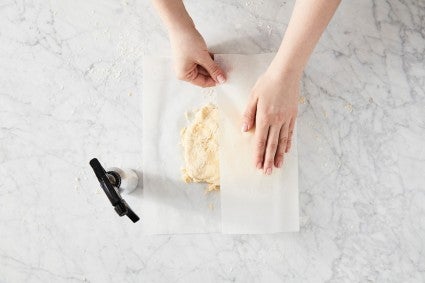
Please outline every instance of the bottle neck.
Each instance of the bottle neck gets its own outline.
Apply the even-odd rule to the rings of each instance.
[[[113,171],[110,171],[106,172],[106,175],[113,186],[117,188],[120,188],[121,184],[121,177],[117,172]]]

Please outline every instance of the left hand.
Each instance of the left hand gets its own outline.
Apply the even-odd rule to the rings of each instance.
[[[209,52],[205,41],[199,32],[194,27],[190,27],[183,30],[178,30],[170,33],[170,39],[173,52],[175,70],[178,78],[198,86],[205,87],[211,87],[225,82],[225,73],[213,59],[212,54]]]
[[[242,131],[248,131],[255,126],[255,146],[254,161],[257,169],[263,169],[265,174],[269,175],[272,173],[273,167],[280,168],[284,160],[284,154],[290,150],[293,131],[298,110],[299,83],[300,81],[299,75],[278,75],[276,71],[267,70],[257,81],[252,90],[248,104],[245,110]]]

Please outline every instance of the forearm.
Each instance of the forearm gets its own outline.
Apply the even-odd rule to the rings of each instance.
[[[280,76],[284,76],[290,74],[296,77],[301,77],[303,71],[305,66],[321,35],[330,21],[341,0],[297,0],[287,29],[279,49],[269,69]]]
[[[152,0],[154,5],[166,27],[170,34],[176,31],[181,32],[186,30],[190,30],[195,28],[194,24],[185,7],[182,0]]]

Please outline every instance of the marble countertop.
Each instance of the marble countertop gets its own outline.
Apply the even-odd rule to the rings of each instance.
[[[5,0],[0,2],[0,180],[0,282],[325,282],[423,282],[425,278],[425,73],[425,2],[421,0],[403,1],[344,1],[316,49],[305,72],[298,124],[300,212],[301,229],[299,233],[249,236],[234,236],[214,234],[144,236],[139,226],[116,216],[99,189],[87,162],[97,156],[104,164],[141,169],[142,135],[140,103],[143,59],[145,54],[168,55],[170,51],[166,33],[148,1],[17,1]],[[294,1],[209,1],[187,1],[187,7],[213,52],[250,54],[276,51],[289,18]]]

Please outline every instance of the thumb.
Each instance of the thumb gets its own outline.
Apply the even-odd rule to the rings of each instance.
[[[224,73],[224,72],[219,66],[216,62],[214,62],[212,58],[208,55],[200,62],[201,66],[205,69],[214,81],[221,84],[225,82],[226,80]]]
[[[258,98],[251,94],[250,99],[243,115],[243,119],[242,132],[245,132],[250,130],[254,125],[255,120],[256,116],[257,104]]]

